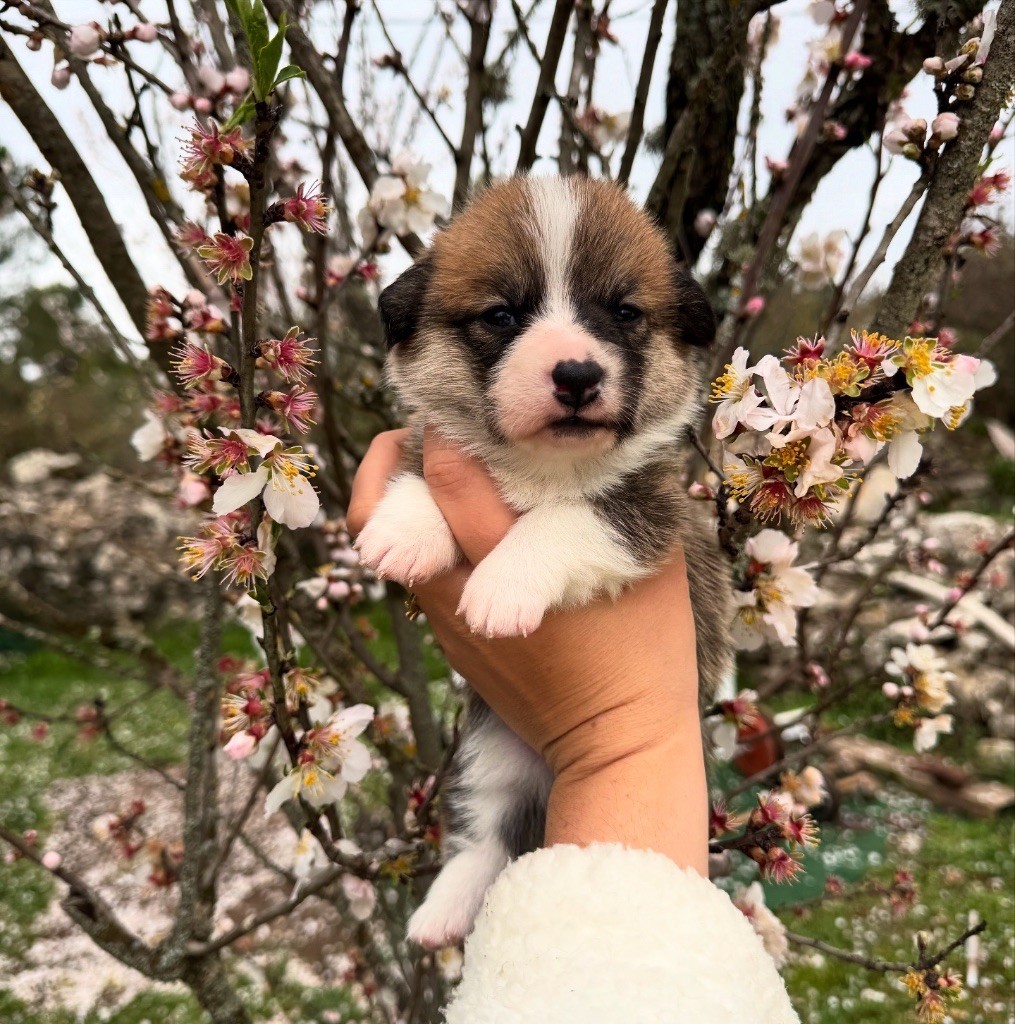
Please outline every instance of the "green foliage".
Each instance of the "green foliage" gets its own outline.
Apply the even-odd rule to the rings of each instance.
[[[136,466],[125,440],[140,420],[140,402],[135,373],[114,354],[104,329],[96,323],[77,289],[56,285],[32,289],[0,301],[0,464],[19,452],[38,446],[63,451],[80,447],[99,461],[125,466]]]
[[[284,14],[279,18],[278,28],[274,36],[269,35],[269,26],[262,0],[228,0],[229,6],[241,23],[251,52],[253,64],[253,93],[257,101],[264,102],[273,90],[284,82],[304,75],[303,70],[293,65],[288,65],[279,70],[286,29],[286,18]],[[230,124],[243,122],[236,117],[245,105],[233,115]]]

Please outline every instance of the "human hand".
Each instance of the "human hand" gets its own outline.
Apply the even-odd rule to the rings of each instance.
[[[694,628],[682,551],[677,551],[660,571],[628,588],[615,602],[605,598],[580,608],[551,612],[529,638],[489,639],[472,634],[456,610],[469,573],[501,540],[516,519],[485,467],[428,429],[424,443],[424,476],[468,563],[413,590],[450,662],[516,733],[545,758],[556,776],[546,842],[615,840],[660,850],[703,872],[706,859],[705,813],[706,805],[698,712]],[[359,533],[382,496],[388,480],[397,472],[407,431],[393,431],[376,437],[356,477],[348,518],[351,533]]]

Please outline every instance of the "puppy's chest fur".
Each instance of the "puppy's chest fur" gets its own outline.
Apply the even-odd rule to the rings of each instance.
[[[684,550],[695,622],[701,705],[710,706],[725,674],[729,671],[730,569],[718,548],[714,527],[701,503],[690,500],[678,480],[678,468],[674,460],[661,456],[598,483],[588,494],[576,493],[573,479],[563,480],[559,491],[547,480],[539,487],[539,500],[532,501],[534,489],[526,479],[517,483],[507,471],[492,469],[505,499],[525,518],[541,521],[542,527],[517,540],[532,545],[529,551],[508,548],[502,561],[532,570],[528,585],[537,590],[553,589],[537,578],[542,568],[572,579],[560,583],[557,600],[548,600],[549,606],[566,607],[583,604],[605,593],[616,597],[626,586],[656,570],[679,543]],[[416,429],[406,449],[406,471],[423,476],[422,429]],[[503,586],[511,586],[513,581],[505,577]],[[514,585],[525,586],[525,580],[518,579]]]

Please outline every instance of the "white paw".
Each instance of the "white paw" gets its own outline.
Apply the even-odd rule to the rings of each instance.
[[[383,578],[391,579],[409,587],[447,572],[460,560],[460,551],[448,526],[421,478],[406,474],[393,481],[356,542],[361,561]]]
[[[490,638],[499,638],[529,635],[537,629],[548,609],[548,603],[531,582],[510,573],[505,574],[500,560],[487,558],[474,570],[466,584],[458,608],[458,614],[464,617],[473,633]]]
[[[431,887],[423,903],[410,918],[407,934],[409,939],[428,949],[437,949],[460,943],[472,931],[475,920],[481,910],[486,891],[506,864],[507,856],[498,847],[467,850],[452,857],[445,865]]]

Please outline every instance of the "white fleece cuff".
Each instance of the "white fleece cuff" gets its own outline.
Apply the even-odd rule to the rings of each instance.
[[[682,869],[660,854],[612,845],[585,847],[555,846],[524,856],[509,866],[493,885],[466,948],[463,978],[446,1013],[447,1024],[740,1024],[800,1024],[775,967],[747,919],[732,904],[727,895],[696,873]]]

